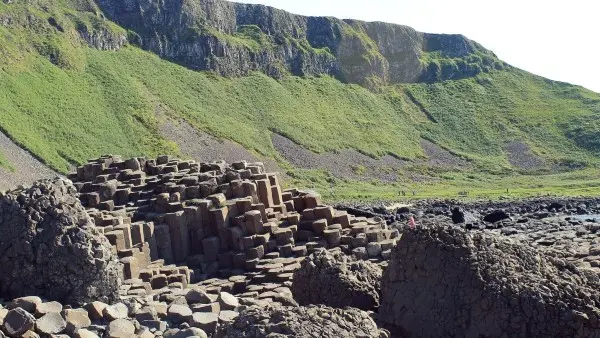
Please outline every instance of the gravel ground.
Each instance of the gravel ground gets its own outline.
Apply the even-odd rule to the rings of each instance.
[[[161,125],[160,129],[163,137],[178,144],[183,155],[188,156],[196,160],[204,162],[223,160],[229,163],[244,160],[251,162],[263,162],[268,171],[284,173],[274,160],[261,159],[248,151],[242,146],[229,140],[220,140],[206,133],[197,130],[185,121],[177,121],[167,120]]]
[[[325,169],[329,171],[334,175],[338,177],[357,179],[378,179],[385,182],[392,182],[397,180],[397,176],[396,171],[404,166],[406,162],[400,160],[388,155],[384,156],[379,159],[374,159],[359,152],[353,149],[346,149],[335,152],[328,152],[320,154],[311,151],[295,143],[291,140],[283,136],[273,133],[272,140],[274,146],[284,158],[297,168],[310,169]]]
[[[545,164],[543,160],[531,152],[530,147],[526,144],[518,141],[514,141],[506,144],[505,149],[507,153],[509,163],[513,166],[523,170],[538,170],[544,168]]]
[[[425,153],[428,158],[426,162],[429,166],[451,169],[467,168],[470,167],[469,163],[465,160],[461,158],[454,155],[448,151],[429,141],[423,139],[420,143]]]
[[[14,188],[22,184],[30,184],[37,180],[44,178],[52,178],[58,175],[58,174],[33,157],[30,153],[22,149],[11,140],[4,134],[0,131],[0,149],[14,170],[13,172],[4,168],[0,168],[0,191]]]
[[[338,177],[357,179],[378,179],[385,182],[395,182],[398,177],[396,172],[410,162],[400,160],[388,155],[375,160],[353,149],[348,149],[318,154],[306,149],[283,136],[274,133],[272,140],[274,146],[282,156],[296,167],[308,169],[319,169],[323,168],[328,170]],[[454,155],[429,141],[422,140],[421,145],[428,159],[418,160],[414,162],[448,169],[467,168],[471,166],[468,162]],[[420,175],[412,175],[408,175],[413,181],[418,182],[430,180],[431,178]],[[360,173],[359,167],[364,167],[364,171]]]

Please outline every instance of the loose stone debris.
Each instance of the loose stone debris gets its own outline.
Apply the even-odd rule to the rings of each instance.
[[[592,218],[574,219],[572,215],[600,212],[600,201],[540,201],[527,204],[464,204],[447,201],[420,202],[399,208],[348,206],[345,212],[323,204],[317,194],[293,189],[282,190],[276,174],[265,172],[262,163],[200,163],[163,156],[154,159],[138,158],[126,159],[108,155],[89,161],[66,179],[45,180],[0,195],[0,337],[315,337],[543,336],[599,337],[599,247],[600,225]],[[411,216],[418,221],[415,229],[405,226]]]

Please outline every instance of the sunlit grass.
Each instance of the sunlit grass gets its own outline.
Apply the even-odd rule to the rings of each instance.
[[[562,194],[594,194],[598,192],[597,154],[600,141],[600,95],[575,86],[549,81],[515,69],[495,71],[467,79],[429,84],[409,84],[386,87],[373,92],[357,85],[349,85],[327,76],[307,78],[288,76],[276,80],[258,72],[239,78],[224,78],[211,73],[192,71],[132,46],[127,46],[118,51],[102,51],[89,48],[78,38],[77,25],[84,25],[90,30],[99,27],[123,34],[122,28],[96,17],[93,6],[84,12],[73,9],[92,5],[83,0],[61,0],[50,6],[0,5],[0,14],[10,12],[17,22],[11,28],[0,26],[0,128],[52,168],[65,173],[70,166],[107,153],[135,156],[165,153],[180,154],[177,146],[160,133],[160,120],[166,117],[184,119],[193,126],[214,135],[235,141],[251,151],[276,160],[289,171],[291,184],[318,189],[333,199],[399,198],[403,189],[411,199],[413,190],[417,197],[456,197],[459,191],[469,191],[471,196],[487,197],[510,196],[553,193]],[[424,157],[419,140],[425,138],[470,161],[472,168],[462,172],[408,167],[395,184],[348,181],[324,173],[291,168],[272,146],[271,137],[275,131],[311,150],[321,152],[352,148],[373,157],[389,154],[405,159]],[[534,153],[546,161],[545,175],[524,175],[509,165],[504,146],[514,140],[528,144]],[[423,183],[411,183],[409,171],[428,177]],[[556,168],[586,167],[583,171],[555,174]],[[58,21],[64,33],[47,24],[50,16]],[[263,38],[251,29],[252,43],[260,44]],[[0,152],[0,166],[10,166]],[[37,0],[44,5],[51,4],[46,0]]]

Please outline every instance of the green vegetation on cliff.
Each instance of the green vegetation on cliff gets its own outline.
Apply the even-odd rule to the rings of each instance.
[[[165,117],[182,118],[197,128],[219,137],[230,139],[263,156],[276,159],[289,170],[292,183],[324,189],[333,184],[337,197],[356,197],[367,194],[386,196],[396,194],[399,189],[416,189],[408,174],[397,184],[355,182],[333,177],[327,173],[294,169],[276,152],[271,142],[271,133],[276,132],[315,152],[321,152],[352,148],[373,157],[389,154],[408,160],[425,157],[419,141],[424,138],[468,160],[474,166],[464,171],[407,166],[406,172],[415,171],[432,178],[431,182],[418,185],[431,192],[438,186],[452,193],[470,187],[483,189],[489,184],[532,186],[560,178],[569,181],[569,173],[531,180],[509,164],[506,144],[515,140],[525,144],[546,163],[543,170],[550,172],[576,167],[594,168],[598,163],[597,155],[600,151],[600,95],[576,86],[549,81],[516,69],[491,70],[470,78],[426,84],[405,84],[383,87],[374,93],[360,86],[346,84],[327,76],[301,78],[287,75],[278,80],[257,72],[245,77],[226,78],[210,73],[192,71],[129,45],[114,51],[104,51],[89,47],[80,32],[110,31],[116,35],[126,33],[120,27],[86,13],[57,7],[48,12],[0,3],[0,18],[29,16],[29,24],[15,20],[10,25],[0,25],[0,130],[56,170],[66,172],[70,166],[107,152],[128,156],[178,152],[178,146],[166,140],[160,132],[160,123]],[[240,27],[235,37],[249,44],[264,45],[265,36],[256,26]],[[595,170],[589,169],[585,173],[593,177]],[[7,165],[0,152],[0,165]]]
[[[586,118],[598,113],[598,104],[578,99],[578,95],[595,95],[575,87],[549,82],[519,71],[500,71],[470,79],[432,84],[401,85],[376,94],[356,85],[346,85],[328,77],[309,78],[287,77],[277,81],[257,72],[247,77],[228,79],[206,73],[190,71],[131,46],[116,52],[108,52],[82,47],[85,63],[84,70],[61,69],[43,58],[31,56],[25,68],[3,70],[0,86],[0,126],[14,138],[56,169],[64,172],[69,162],[81,162],[101,152],[122,153],[129,156],[138,153],[155,154],[172,150],[174,146],[164,141],[158,131],[157,110],[163,110],[171,115],[184,118],[194,126],[217,136],[233,140],[263,155],[276,158],[269,132],[275,131],[316,152],[353,148],[373,157],[391,153],[397,157],[411,159],[424,155],[419,144],[420,137],[424,137],[454,152],[483,163],[509,167],[503,145],[515,138],[527,143],[539,154],[558,163],[574,159],[586,163],[596,162],[590,153],[568,138],[564,123],[573,117]],[[431,122],[405,93],[410,93],[437,122]]]

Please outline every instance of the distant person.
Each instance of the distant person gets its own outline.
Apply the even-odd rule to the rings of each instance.
[[[414,218],[415,217],[411,215],[409,220],[408,223],[408,227],[411,229],[415,229],[416,225],[416,223]]]
[[[414,197],[416,194],[416,193],[413,189],[412,194]]]

